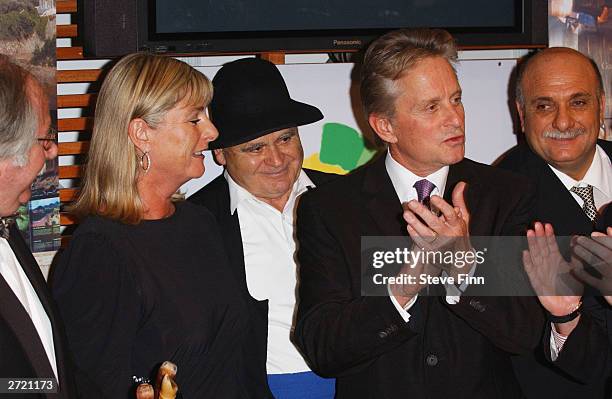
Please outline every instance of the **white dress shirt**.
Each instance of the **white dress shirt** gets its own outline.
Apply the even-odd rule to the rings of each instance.
[[[575,186],[584,187],[588,185],[593,186],[593,195],[595,205],[599,212],[604,205],[612,202],[612,165],[610,159],[601,147],[597,145],[593,160],[583,179],[578,181],[549,165],[549,166],[568,191]],[[558,357],[566,338],[557,332],[552,322],[552,331],[550,339],[551,354],[551,358],[554,362]],[[570,193],[581,208],[584,202],[578,195],[570,191]]]
[[[582,180],[578,181],[549,165],[549,166],[568,191],[574,186],[585,187],[589,185],[593,186],[593,194],[595,206],[599,210],[608,203],[612,202],[612,165],[610,159],[602,148],[597,145],[595,154],[591,165]],[[581,208],[584,202],[577,194],[570,192],[570,193]]]
[[[250,295],[258,300],[269,299],[267,355],[267,374],[297,373],[310,370],[303,358],[290,340],[293,329],[294,315],[296,304],[296,285],[297,281],[295,256],[294,220],[297,197],[314,184],[302,170],[293,186],[288,200],[282,212],[265,202],[257,198],[235,182],[227,172],[223,173],[229,185],[231,214],[238,210],[244,257],[247,285]]]
[[[0,237],[0,273],[21,303],[28,314],[40,338],[56,379],[58,381],[57,365],[54,347],[52,328],[49,318],[32,285],[6,239]]]

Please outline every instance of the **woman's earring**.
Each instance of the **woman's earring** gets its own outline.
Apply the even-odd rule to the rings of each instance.
[[[143,170],[146,174],[149,170],[151,166],[151,159],[149,155],[148,151],[145,151],[140,158],[140,166]]]

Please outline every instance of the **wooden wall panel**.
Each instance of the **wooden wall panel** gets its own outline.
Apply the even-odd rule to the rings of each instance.
[[[72,47],[59,47],[56,52],[58,60],[66,60],[79,59],[83,59],[83,48],[78,46]]]
[[[73,24],[69,24],[71,25],[57,25],[57,37],[60,38],[73,38],[77,37],[78,34],[77,29],[77,25]]]
[[[57,0],[56,5],[57,14],[58,13],[76,13],[77,11],[77,1],[75,0]]]
[[[56,79],[58,83],[71,83],[90,82],[94,82],[98,80],[102,74],[102,70],[96,69],[86,69],[82,70],[63,70],[57,71]]]
[[[78,164],[88,149],[89,145],[88,141],[75,141],[71,142],[60,142],[58,148],[59,157],[74,156],[72,165],[60,165],[59,170],[59,176],[62,186],[68,186],[60,189],[60,200],[62,204],[62,211],[60,215],[60,225],[65,226],[74,225],[77,221],[74,217],[65,212],[65,206],[75,199],[81,175],[81,165]],[[65,108],[78,109],[83,109],[82,115],[88,115],[95,104],[96,98],[96,93],[87,93],[85,94],[73,94],[59,95],[57,99],[58,111]],[[101,76],[101,70],[81,69],[83,70],[58,70],[56,77],[58,85],[69,83],[83,83],[96,82]],[[91,130],[93,121],[87,117],[75,117],[71,118],[59,117],[57,124],[58,132],[81,132]],[[73,15],[70,15],[70,24],[57,24],[57,37],[64,40],[69,39],[68,43],[73,43],[78,37],[79,30]],[[78,60],[83,59],[83,47],[73,45],[69,47],[58,47],[56,51],[58,63],[65,60]],[[57,14],[73,14],[77,12],[77,0],[57,0],[56,5]],[[62,235],[62,248],[66,245],[69,239],[69,235],[65,229]],[[64,17],[64,21],[69,19]]]
[[[97,93],[89,93],[85,94],[63,95],[58,96],[57,100],[57,104],[58,108],[67,108],[94,107],[97,96]]]
[[[81,141],[75,142],[63,142],[59,144],[58,149],[58,155],[61,156],[67,155],[86,154],[89,147],[89,142]]]

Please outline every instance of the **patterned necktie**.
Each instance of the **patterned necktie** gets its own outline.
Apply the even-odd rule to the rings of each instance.
[[[585,213],[590,220],[594,221],[597,215],[597,210],[595,206],[593,194],[593,186],[587,185],[586,187],[582,187],[576,186],[572,187],[570,191],[578,195],[584,202],[582,208]]]
[[[430,195],[436,186],[433,183],[426,179],[423,179],[416,182],[413,186],[416,189],[418,197],[418,201],[426,206],[430,209]]]

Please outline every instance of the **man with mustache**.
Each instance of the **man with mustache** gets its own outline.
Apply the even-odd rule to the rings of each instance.
[[[536,200],[532,209],[532,219],[537,222],[532,234],[543,237],[554,233],[558,236],[589,235],[596,230],[605,231],[605,218],[601,213],[606,204],[612,202],[612,143],[597,138],[604,125],[605,94],[601,75],[595,63],[579,52],[568,48],[549,48],[524,61],[518,70],[516,90],[516,105],[527,143],[520,144],[509,152],[499,166],[522,174],[530,178],[536,187]],[[558,398],[607,398],[612,388],[609,379],[609,340],[612,333],[612,311],[604,299],[587,287],[580,307],[580,297],[549,296],[542,302],[550,315],[543,345],[534,356],[515,359],[515,369],[527,398],[553,397]]]
[[[0,386],[0,397],[52,398],[76,398],[63,326],[41,270],[14,223],[19,206],[30,199],[32,183],[47,161],[57,157],[57,133],[50,128],[51,121],[46,93],[34,76],[5,56],[0,54],[0,378],[5,379]],[[42,379],[35,383],[41,390],[34,392],[6,390],[17,387],[27,378]],[[53,380],[57,394],[44,392],[54,392],[47,383]]]
[[[314,374],[291,341],[296,294],[297,272],[294,258],[295,244],[293,231],[295,204],[302,193],[329,180],[333,175],[310,170],[302,170],[303,151],[297,127],[316,122],[324,117],[316,107],[291,99],[281,73],[271,62],[255,58],[246,58],[225,64],[213,78],[214,94],[210,107],[211,118],[219,132],[219,138],[210,144],[218,163],[225,167],[225,172],[191,197],[191,201],[206,206],[216,217],[222,230],[227,251],[235,274],[241,284],[252,310],[255,328],[246,332],[252,339],[249,369],[261,398],[291,399],[296,398],[331,399],[334,394],[334,380],[321,378]]]
[[[534,298],[469,297],[469,288],[459,284],[421,287],[416,284],[391,284],[382,287],[385,295],[374,296],[363,291],[370,268],[362,272],[363,236],[403,236],[402,242],[412,243],[411,253],[419,253],[420,247],[435,252],[449,248],[456,253],[471,251],[470,236],[521,235],[526,228],[531,197],[526,179],[464,158],[465,120],[461,89],[453,66],[458,59],[453,37],[444,30],[406,29],[391,32],[374,41],[367,50],[361,69],[361,99],[370,125],[379,138],[388,144],[388,151],[367,166],[303,195],[298,208],[297,229],[300,278],[296,341],[316,373],[337,378],[336,395],[337,399],[472,398],[521,398],[522,394],[512,371],[510,355],[528,351],[539,342],[543,317]]]

